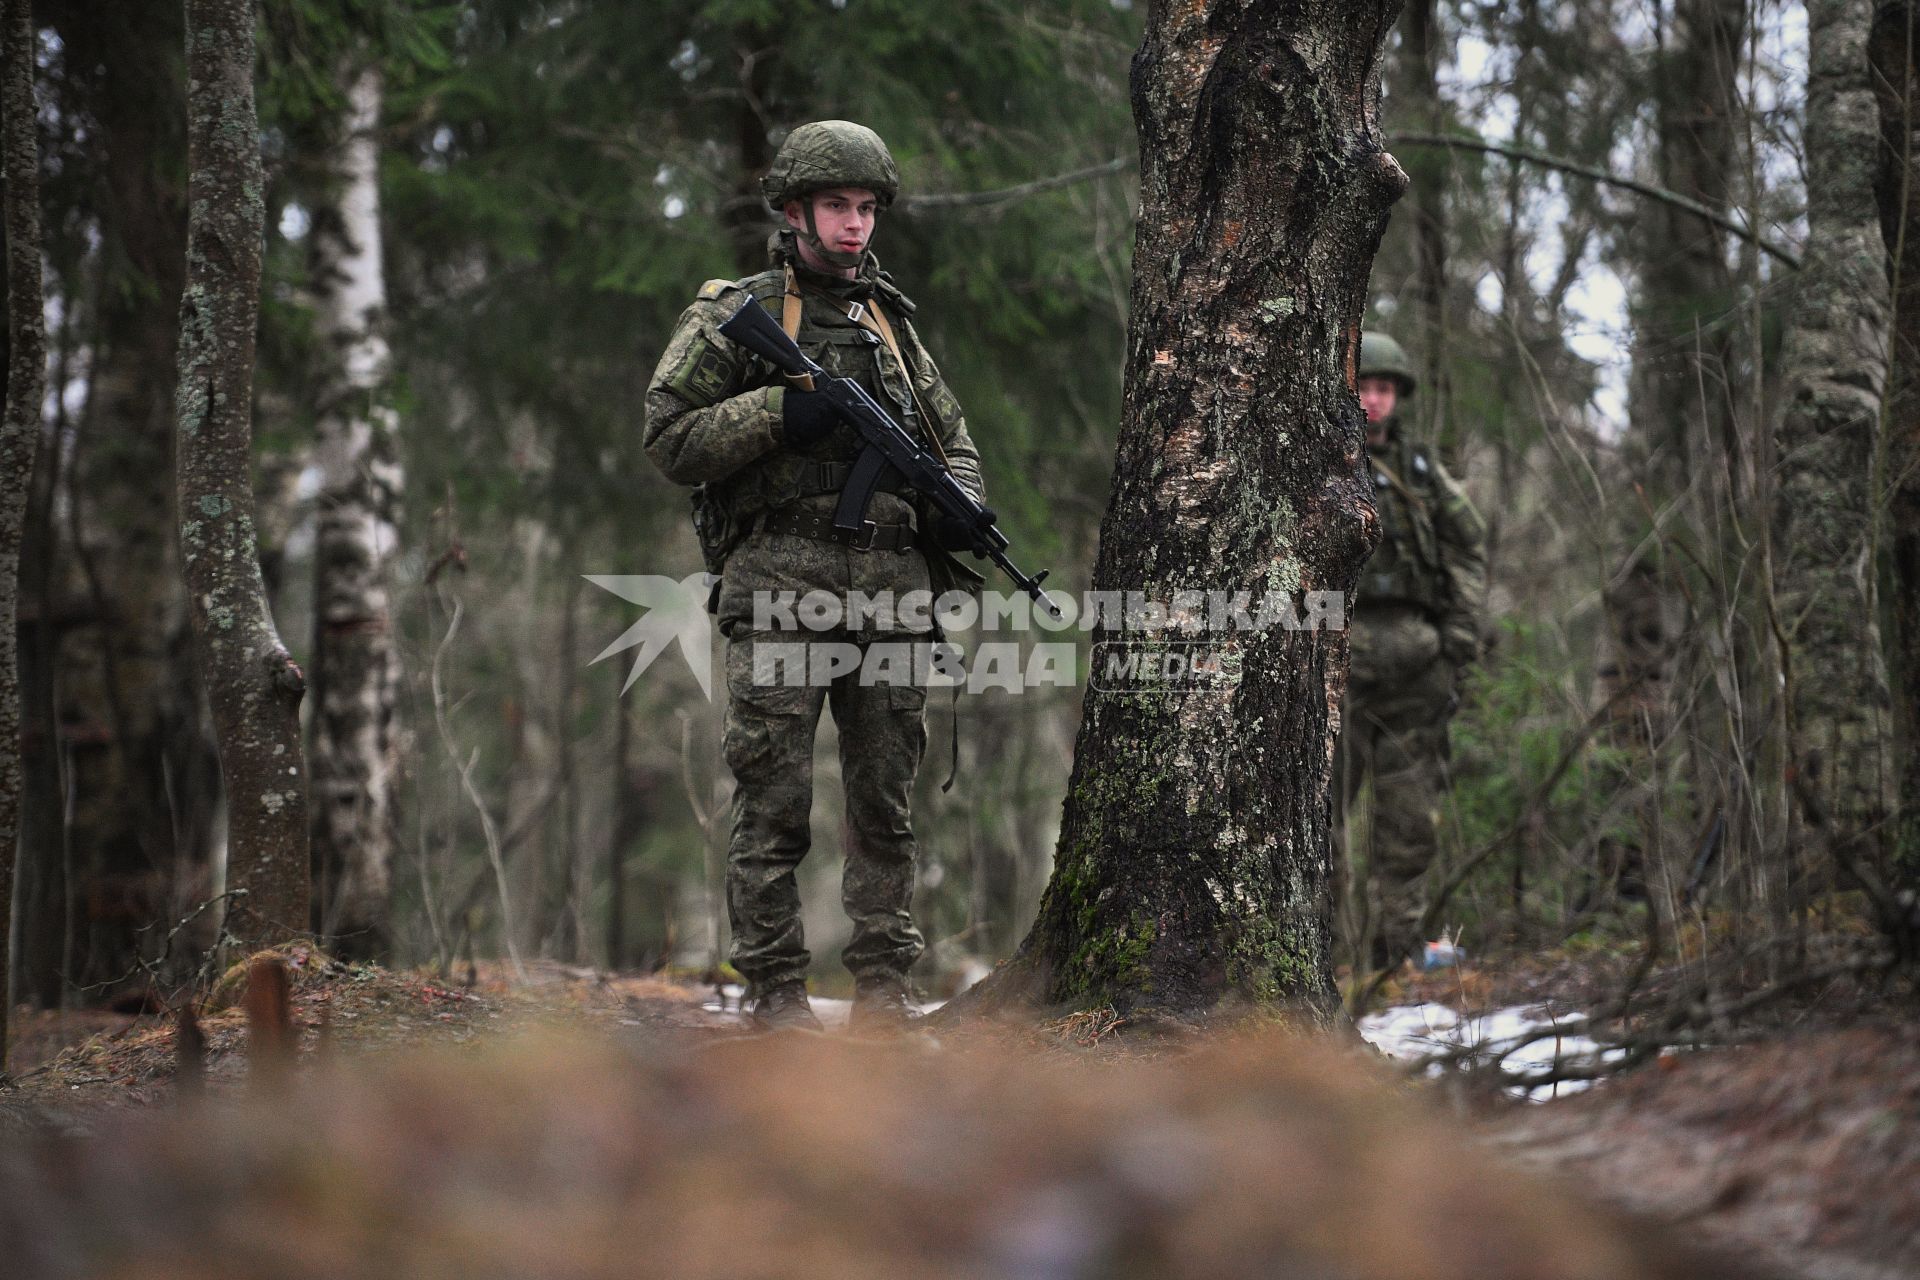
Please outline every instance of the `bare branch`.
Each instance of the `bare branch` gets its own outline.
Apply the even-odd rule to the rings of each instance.
[[[1049,191],[1126,171],[1137,164],[1135,157],[1121,156],[1098,164],[1006,188],[977,192],[947,193],[933,193],[901,197],[896,206],[911,211],[934,208],[980,207],[1013,202]]]
[[[1394,145],[1431,146],[1492,154],[1541,166],[1620,188],[1681,208],[1754,245],[1792,269],[1798,270],[1802,265],[1801,258],[1791,250],[1747,228],[1708,206],[1673,191],[1579,162],[1470,135],[1395,132],[1387,135],[1387,140]]]
[[[517,976],[525,981],[526,975],[514,937],[511,906],[500,838],[486,803],[473,781],[472,772],[480,753],[477,747],[462,763],[448,718],[447,700],[441,676],[444,657],[458,632],[464,611],[462,602],[455,596],[447,631],[435,650],[430,670],[430,685],[436,725],[449,759],[455,767],[462,789],[479,818],[498,895],[505,946]]]

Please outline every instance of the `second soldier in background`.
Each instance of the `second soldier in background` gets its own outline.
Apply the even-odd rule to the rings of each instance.
[[[1383,536],[1362,574],[1351,618],[1351,671],[1336,762],[1341,808],[1351,804],[1367,777],[1374,785],[1370,848],[1364,867],[1372,882],[1372,927],[1350,943],[1372,942],[1358,960],[1379,966],[1398,964],[1423,941],[1414,931],[1425,905],[1419,884],[1438,852],[1438,829],[1447,787],[1448,728],[1462,674],[1480,655],[1480,613],[1485,591],[1485,525],[1458,484],[1425,448],[1408,439],[1398,415],[1418,386],[1408,355],[1391,336],[1369,332],[1363,336],[1356,384],[1367,419],[1368,466]]]

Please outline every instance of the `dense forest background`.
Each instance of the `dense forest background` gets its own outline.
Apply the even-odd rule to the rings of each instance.
[[[308,672],[318,926],[344,952],[449,966],[476,953],[625,967],[718,965],[726,787],[716,703],[675,656],[655,663],[622,695],[630,653],[594,662],[643,612],[585,575],[695,573],[686,497],[640,454],[642,392],[670,328],[703,280],[756,271],[772,224],[754,186],[784,129],[809,118],[850,117],[875,127],[903,164],[905,193],[876,236],[980,442],[991,498],[1022,558],[1071,592],[1087,586],[1119,422],[1137,162],[1126,84],[1144,7],[1126,0],[900,0],[286,2],[263,5],[258,80],[267,169],[266,272],[254,411],[262,552],[279,630]],[[1464,479],[1492,529],[1486,660],[1464,689],[1432,925],[1481,953],[1571,944],[1775,969],[1865,926],[1901,944],[1916,862],[1900,814],[1901,501],[1917,488],[1885,301],[1854,365],[1810,376],[1805,316],[1845,300],[1903,222],[1905,188],[1885,182],[1880,123],[1905,102],[1908,63],[1825,152],[1816,42],[1851,40],[1832,65],[1865,66],[1868,7],[1699,0],[1409,1],[1393,41],[1383,113],[1389,144],[1413,179],[1374,266],[1369,324],[1395,332],[1425,371],[1409,423]],[[175,349],[187,222],[183,33],[178,5],[47,0],[36,5],[50,388],[22,555],[20,629],[25,747],[13,995],[44,1006],[130,996],[188,976],[215,938],[226,803],[189,641],[170,482]],[[1050,867],[1081,701],[1075,688],[936,698],[917,808],[930,985],[1009,955],[1032,918]],[[839,786],[824,743],[804,897],[816,955],[837,950]],[[1835,384],[1868,386],[1872,402],[1798,437],[1791,412]],[[1840,199],[1874,242],[1830,253],[1808,193]],[[958,715],[958,784],[943,791],[948,718]]]

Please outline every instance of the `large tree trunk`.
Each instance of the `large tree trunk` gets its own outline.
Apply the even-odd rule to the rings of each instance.
[[[1893,689],[1893,714],[1896,748],[1892,782],[1900,805],[1894,840],[1895,873],[1905,890],[1920,890],[1920,170],[1920,5],[1911,0],[1884,0],[1876,6],[1870,49],[1883,138],[1876,187],[1883,237],[1894,281],[1894,322],[1887,425],[1877,477],[1881,490],[1881,581],[1887,594],[1887,652]]]
[[[262,171],[253,87],[254,33],[252,0],[187,0],[189,191],[188,275],[181,302],[177,402],[177,478],[181,545],[200,666],[209,691],[228,797],[228,887],[246,892],[236,931],[260,939],[307,931],[309,919],[309,849],[306,780],[298,714],[304,679],[278,636],[266,604],[253,517],[250,412],[264,217]]]
[[[1877,625],[1872,480],[1887,368],[1890,313],[1889,282],[1873,191],[1880,125],[1866,55],[1870,12],[1853,0],[1810,0],[1806,141],[1809,237],[1806,268],[1798,278],[1781,360],[1784,407],[1775,432],[1779,462],[1773,539],[1778,621],[1785,643],[1792,850],[1808,865],[1878,863],[1862,842],[1877,840],[1892,807],[1887,690]]]
[[[4,157],[8,327],[8,356],[4,416],[0,421],[0,1074],[5,1070],[11,1002],[10,939],[21,786],[20,711],[16,639],[19,552],[45,393],[45,332],[42,294],[37,119],[33,89],[35,37],[30,0],[5,0],[0,69],[0,154]]]
[[[1199,0],[1154,6],[1132,73],[1143,177],[1123,415],[1114,479],[1094,574],[1094,591],[1135,591],[1169,603],[1181,591],[1265,592],[1350,591],[1378,533],[1360,463],[1363,420],[1351,384],[1367,278],[1389,208],[1407,179],[1381,145],[1377,116],[1382,48],[1399,2]],[[1345,631],[1276,628],[1204,635],[1200,643],[1242,665],[1238,685],[1156,695],[1089,687],[1052,879],[1029,937],[979,1000],[1022,994],[1042,1001],[1192,1016],[1226,1005],[1289,1005],[1314,1021],[1331,1020],[1329,777],[1349,654]],[[1101,625],[1095,651],[1162,655],[1174,637]]]
[[[315,553],[315,633],[312,652],[313,714],[314,857],[326,890],[323,931],[344,955],[385,958],[390,952],[393,843],[390,817],[395,773],[393,733],[398,677],[387,576],[397,545],[396,512],[401,481],[395,438],[397,415],[387,401],[391,354],[384,336],[386,305],[379,213],[377,126],[382,98],[381,72],[371,65],[353,77],[334,161],[335,202],[315,212],[313,270],[321,347],[334,364],[319,420],[317,458],[321,472]]]

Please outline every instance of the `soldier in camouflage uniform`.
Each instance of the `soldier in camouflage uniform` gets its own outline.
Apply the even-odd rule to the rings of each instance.
[[[934,542],[947,531],[908,494],[883,486],[867,512],[872,525],[851,537],[832,527],[833,505],[861,446],[857,433],[837,420],[818,392],[793,383],[717,330],[746,299],[756,299],[828,372],[856,380],[910,432],[938,448],[961,483],[981,497],[978,457],[958,405],[912,325],[913,306],[867,249],[876,219],[899,191],[898,169],[880,137],[857,123],[830,121],[799,126],[787,137],[761,187],[787,225],[770,240],[770,269],[741,280],[710,280],[683,315],[647,389],[646,453],[670,479],[696,488],[696,515],[710,571],[722,574],[713,604],[728,644],[725,754],[736,780],[727,880],[733,963],[751,983],[758,1018],[768,1026],[817,1028],[804,991],[809,955],[802,936],[796,870],[809,849],[813,746],[819,715],[829,705],[838,727],[847,816],[843,903],[855,927],[842,958],[856,979],[855,1024],[899,1024],[908,1016],[906,975],[924,947],[910,914],[916,854],[910,815],[911,790],[925,746],[924,682],[862,683],[855,671],[823,685],[790,686],[754,657],[765,645],[830,642],[866,645],[930,639],[931,620],[906,616],[821,631],[755,631],[755,594],[824,591],[847,603],[850,592],[903,594],[931,589],[929,561],[952,566]]]
[[[1366,776],[1373,781],[1371,873],[1378,895],[1372,959],[1395,964],[1421,941],[1413,932],[1422,910],[1417,884],[1437,853],[1437,827],[1447,784],[1448,726],[1462,673],[1479,655],[1478,615],[1485,592],[1485,525],[1460,487],[1426,450],[1403,438],[1396,412],[1417,387],[1411,363],[1398,343],[1385,334],[1364,333],[1356,384],[1368,421],[1368,459],[1382,531],[1381,541],[1361,577],[1351,621],[1351,666],[1337,766],[1343,804],[1351,804]]]

